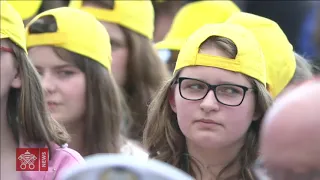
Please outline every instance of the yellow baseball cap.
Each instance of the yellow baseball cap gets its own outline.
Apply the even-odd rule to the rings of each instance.
[[[268,89],[272,97],[274,98],[285,88],[292,78],[294,74],[296,67],[296,63],[293,48],[286,36],[277,23],[269,19],[255,15],[247,13],[240,12],[236,13],[227,20],[227,23],[238,24],[243,26],[252,32],[255,36],[259,43],[261,47],[266,60],[267,72],[267,79]]]
[[[93,7],[82,6],[84,1],[80,0],[71,0],[69,6],[72,7],[79,8],[84,11],[88,12],[92,14],[99,20],[113,23],[118,24],[129,29],[138,33],[152,40],[154,31],[154,11],[152,3],[150,0],[132,1],[134,0],[114,0],[114,9],[108,9]]]
[[[26,40],[25,36],[23,20],[19,14],[7,1],[3,1],[1,0],[0,3],[1,3],[0,7],[1,9],[0,14],[1,12],[1,21],[0,26],[1,32],[0,36],[2,40],[4,38],[8,38],[11,40],[19,46],[27,53],[26,46]]]
[[[18,11],[23,20],[29,19],[30,18],[36,15],[40,8],[42,4],[42,0],[9,0],[8,2]]]
[[[50,45],[63,48],[70,51],[90,58],[100,63],[109,70],[111,69],[111,50],[110,39],[108,34],[104,27],[94,16],[90,14],[74,8],[66,7],[60,7],[62,8],[57,8],[46,11],[38,15],[28,24],[26,28],[27,38],[27,47],[30,48],[36,46]],[[57,23],[58,31],[54,32],[31,34],[29,32],[29,27],[36,21],[40,18],[49,15],[54,17]]]
[[[219,68],[227,70],[241,73],[249,76],[258,80],[266,86],[266,73],[265,60],[261,49],[257,41],[252,33],[240,25],[230,24],[220,23],[222,24],[209,24],[205,25],[192,34],[185,44],[184,44],[179,53],[174,73],[179,70],[185,67],[192,66],[206,66]],[[199,48],[201,44],[207,40],[211,36],[225,37],[233,41],[237,48],[237,54],[235,59],[232,59],[221,57],[204,54],[199,53]]]
[[[181,8],[177,14],[174,19],[171,27],[169,31],[165,37],[164,40],[156,44],[156,49],[166,49],[175,50],[179,51],[183,44],[185,43],[189,36],[199,28],[206,24],[222,23],[226,21],[234,12],[240,12],[240,10],[235,3],[229,0],[223,1],[203,1],[193,2],[188,4]]]

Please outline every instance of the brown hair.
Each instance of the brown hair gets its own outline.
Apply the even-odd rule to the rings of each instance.
[[[123,118],[122,115],[121,98],[118,87],[116,84],[114,79],[108,70],[99,63],[92,59],[64,49],[56,47],[53,47],[54,52],[63,60],[70,62],[80,69],[85,74],[86,86],[86,110],[84,118],[84,124],[85,130],[83,135],[84,147],[85,147],[83,156],[97,153],[117,153],[120,149],[120,124]],[[30,26],[30,32],[45,33],[47,29],[40,29],[43,27],[52,27],[57,26],[53,16],[44,16]]]
[[[125,85],[122,87],[125,98],[128,105],[130,109],[133,120],[131,124],[128,128],[128,137],[136,140],[141,141],[142,137],[142,133],[147,116],[147,111],[148,105],[151,100],[154,93],[159,88],[161,84],[169,75],[164,63],[160,59],[157,54],[151,42],[148,38],[133,31],[124,27],[120,26],[120,27],[124,33],[128,43],[130,58],[127,64],[127,76]],[[98,6],[109,9],[113,8],[113,1],[94,1],[95,5]]]
[[[52,152],[51,145],[53,142],[60,146],[64,144],[69,140],[69,136],[63,127],[59,125],[59,123],[51,118],[44,102],[44,97],[38,73],[28,58],[24,50],[7,38],[9,47],[13,49],[16,62],[18,65],[18,69],[22,84],[20,89],[16,89],[12,88],[9,93],[7,107],[8,123],[18,145],[21,138],[22,136],[24,144],[33,143],[39,144],[43,143],[49,147],[50,152]]]
[[[172,110],[169,104],[168,95],[172,88],[172,86],[179,76],[179,71],[172,78],[163,85],[150,105],[147,124],[143,136],[143,143],[150,153],[150,157],[166,162],[189,173],[194,176],[196,171],[190,167],[191,162],[187,160],[189,155],[187,154],[185,138],[178,126],[176,114]],[[250,179],[254,179],[250,170],[251,166],[258,156],[258,149],[259,129],[262,118],[267,109],[271,105],[272,100],[264,85],[253,78],[247,77],[257,91],[256,100],[256,111],[260,113],[261,117],[259,120],[253,121],[249,128],[245,138],[245,142],[237,157],[233,160],[218,174],[217,179],[220,179],[224,172],[225,172],[237,162],[240,162],[241,169],[237,175],[237,178],[248,180]],[[201,45],[200,50],[212,45],[222,50],[231,58],[235,58],[237,52],[236,47],[232,41],[221,37],[211,37]]]
[[[288,85],[296,83],[309,79],[313,77],[312,67],[311,63],[310,65],[307,60],[303,57],[297,53],[293,53],[295,54],[296,66],[295,72],[292,78],[288,84]]]

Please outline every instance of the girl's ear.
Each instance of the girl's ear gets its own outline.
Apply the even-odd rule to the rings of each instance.
[[[11,87],[14,88],[21,88],[21,83],[22,85],[21,81],[20,72],[18,67],[17,66],[16,73],[16,74],[12,82]]]
[[[174,88],[171,88],[168,93],[168,97],[170,106],[173,112],[174,111],[176,114],[176,105],[174,96],[175,92],[174,93]]]

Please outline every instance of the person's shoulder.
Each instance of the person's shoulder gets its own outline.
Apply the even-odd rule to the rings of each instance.
[[[52,149],[53,149],[54,152],[52,153],[53,155],[51,160],[49,163],[49,167],[53,168],[53,169],[56,173],[55,177],[56,179],[60,179],[61,174],[72,166],[85,163],[85,161],[83,157],[76,151],[70,148],[69,149],[67,144],[61,145],[63,146],[54,145]]]
[[[67,144],[65,144],[61,146],[55,145],[54,144],[53,151],[53,159],[59,159],[63,161],[65,162],[63,163],[69,163],[67,162],[74,163],[83,163],[84,161],[83,157],[76,151],[70,148],[69,149]]]
[[[68,148],[67,144],[60,146],[56,144],[52,143],[50,146],[51,151],[52,151],[50,155],[50,159],[48,163],[48,170],[46,171],[34,171],[22,172],[21,175],[22,179],[42,179],[46,180],[53,179],[59,180],[61,173],[67,169],[68,169],[74,165],[85,163],[85,162],[82,156],[76,151],[72,149]],[[27,144],[29,145],[25,147],[32,148],[39,148],[48,147],[41,144]]]

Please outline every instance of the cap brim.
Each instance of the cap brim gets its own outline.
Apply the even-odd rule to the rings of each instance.
[[[2,39],[7,38],[9,38],[9,36],[4,34],[0,34],[0,38]]]

